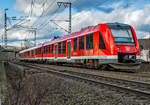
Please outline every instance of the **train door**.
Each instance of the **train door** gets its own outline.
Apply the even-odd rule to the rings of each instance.
[[[43,57],[44,49],[44,45],[42,45],[42,46],[39,50],[39,52],[42,58],[42,62],[43,61]]]
[[[69,59],[71,56],[71,41],[70,39],[67,43],[67,58]]]
[[[55,44],[55,58],[57,58],[57,44]]]

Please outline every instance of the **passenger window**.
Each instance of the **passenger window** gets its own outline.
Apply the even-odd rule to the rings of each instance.
[[[37,51],[37,55],[41,54],[41,48],[38,48]]]
[[[49,51],[49,46],[47,44],[46,49],[46,53],[50,52]]]
[[[79,38],[79,50],[84,50],[84,36],[80,37]]]
[[[51,53],[53,53],[53,47],[54,45],[52,43],[51,48]]]
[[[30,51],[28,51],[27,54],[27,56],[30,56]]]
[[[86,49],[93,49],[93,34],[89,34],[91,35],[86,35]]]
[[[58,43],[58,54],[61,54],[61,43],[62,42]]]
[[[75,38],[74,41],[74,51],[77,51],[77,38]]]
[[[37,48],[35,51],[35,55],[37,55]]]
[[[39,47],[37,50],[37,54],[39,55]]]
[[[41,48],[39,48],[39,54],[41,54]]]
[[[65,40],[62,44],[63,51],[62,52],[64,55],[66,52],[66,42]]]
[[[99,48],[102,49],[106,49],[106,47],[102,36],[100,32],[99,33]]]
[[[51,53],[51,45],[49,45],[49,47],[48,52]]]
[[[31,56],[34,56],[34,50],[31,51]]]

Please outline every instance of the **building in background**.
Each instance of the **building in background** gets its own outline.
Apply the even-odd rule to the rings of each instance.
[[[146,39],[139,39],[139,42],[141,50],[141,58],[143,62],[150,62],[150,38]]]

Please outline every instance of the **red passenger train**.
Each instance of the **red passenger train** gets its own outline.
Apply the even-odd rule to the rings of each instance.
[[[51,41],[42,44],[42,45],[24,50],[19,53],[20,60],[27,61],[50,62],[54,62],[58,64],[69,63],[74,63],[83,64],[88,66],[97,68],[107,66],[112,67],[116,69],[138,69],[140,66],[141,61],[140,58],[140,51],[138,42],[135,31],[134,31],[133,27],[127,24],[117,23],[107,23],[105,24],[99,24],[95,26],[92,26],[78,32],[67,35]]]

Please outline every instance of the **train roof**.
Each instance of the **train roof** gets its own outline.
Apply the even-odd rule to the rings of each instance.
[[[28,51],[36,49],[41,47],[43,45],[39,45],[37,46],[23,50],[18,53],[23,53]]]
[[[111,26],[115,25],[118,26],[116,25],[125,26],[130,26],[128,24],[120,23],[117,22],[113,23],[106,23],[106,25],[111,25]]]

